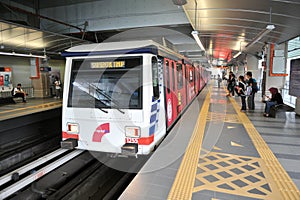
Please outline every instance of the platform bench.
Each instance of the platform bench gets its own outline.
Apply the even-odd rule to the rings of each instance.
[[[15,97],[9,96],[7,97],[0,97],[0,102],[1,106],[3,104],[15,104],[16,103],[13,98]]]
[[[291,107],[285,104],[279,104],[272,106],[270,110],[269,117],[277,118],[276,117],[277,110],[278,111],[284,111],[284,112],[288,111],[292,111],[294,109],[291,109]]]

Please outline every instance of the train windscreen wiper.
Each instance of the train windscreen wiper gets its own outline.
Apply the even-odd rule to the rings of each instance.
[[[121,110],[120,109],[118,103],[116,103],[116,102],[111,96],[104,92],[105,91],[96,86],[92,84],[89,85],[93,87],[94,87],[95,90],[104,97],[114,104],[115,106],[110,105],[112,106],[110,107],[117,109],[120,113],[125,114],[125,112]]]
[[[96,107],[94,108],[97,108],[103,112],[106,113],[107,113],[109,112],[100,107],[96,105],[98,103],[96,103],[97,101],[106,106],[109,106],[97,96],[96,96],[92,93],[91,93],[89,89],[83,86],[83,85],[76,82],[73,82],[73,85],[80,89],[82,91],[88,94],[93,97],[96,101],[95,104],[92,104]],[[89,82],[88,85],[90,86]]]

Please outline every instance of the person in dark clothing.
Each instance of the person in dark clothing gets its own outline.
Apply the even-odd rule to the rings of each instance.
[[[271,87],[269,90],[271,94],[271,97],[266,97],[269,98],[269,101],[266,101],[265,111],[264,115],[265,117],[269,117],[270,110],[272,106],[279,104],[283,104],[283,100],[281,94],[279,93],[277,88]]]
[[[246,84],[244,80],[244,76],[239,76],[238,81],[238,86],[236,86],[236,91],[238,95],[239,96],[241,97],[242,107],[241,106],[241,111],[244,112],[246,111],[246,93],[245,95],[246,88]]]
[[[252,91],[249,95],[247,99],[248,105],[248,109],[250,110],[254,110],[255,108],[254,97],[255,99],[255,92],[253,90],[254,81],[252,77],[252,72],[250,71],[249,70],[246,74],[246,79],[248,80],[247,83],[248,87],[251,87],[251,91]]]
[[[13,97],[21,97],[24,103],[26,103],[26,93],[22,90],[20,82],[15,89],[14,87],[13,93]]]
[[[228,92],[227,96],[231,96],[231,93],[233,97],[234,96],[234,92],[236,84],[235,78],[235,74],[234,76],[233,72],[230,71],[229,73],[229,77],[227,83],[227,88]]]

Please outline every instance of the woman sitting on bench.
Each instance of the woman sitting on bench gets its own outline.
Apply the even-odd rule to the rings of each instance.
[[[281,94],[279,93],[277,88],[271,87],[269,90],[271,94],[271,97],[266,97],[270,100],[266,101],[265,111],[264,115],[265,117],[269,117],[269,115],[271,107],[279,104],[283,104],[283,100]]]
[[[26,103],[26,93],[22,90],[21,85],[22,84],[18,83],[16,88],[14,88],[13,93],[13,97],[21,97],[24,103]]]

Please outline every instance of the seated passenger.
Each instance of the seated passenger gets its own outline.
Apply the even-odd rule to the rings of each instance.
[[[21,97],[24,103],[26,103],[26,93],[22,90],[20,82],[15,89],[14,87],[13,93],[13,97]]]
[[[279,104],[283,104],[283,100],[281,94],[279,93],[277,88],[271,87],[269,90],[271,94],[271,97],[266,97],[270,100],[266,101],[265,111],[264,115],[265,117],[269,117],[269,115],[271,107]]]

